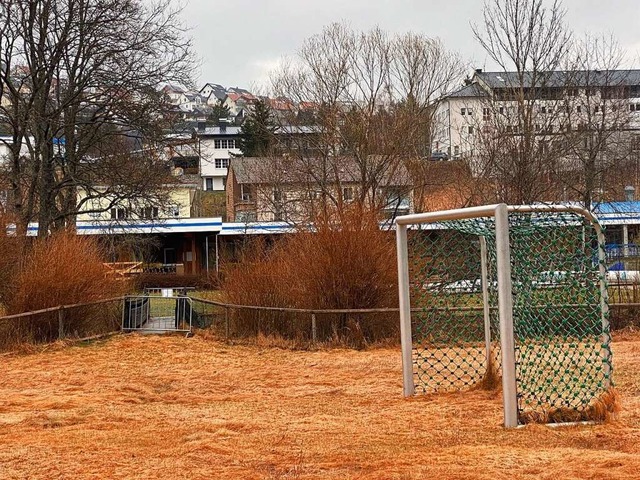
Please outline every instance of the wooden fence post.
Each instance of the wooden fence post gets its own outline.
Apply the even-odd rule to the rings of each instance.
[[[64,330],[64,306],[60,306],[58,312],[58,339],[63,339],[65,335]]]
[[[312,312],[311,318],[312,338],[312,342],[315,343],[317,342],[317,333],[316,314]]]
[[[225,335],[227,340],[229,340],[230,334],[229,314],[229,308],[227,307],[225,307]]]

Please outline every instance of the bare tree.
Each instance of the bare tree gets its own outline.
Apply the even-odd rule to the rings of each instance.
[[[152,203],[167,180],[167,169],[161,156],[154,153],[162,137],[164,103],[157,87],[161,81],[185,80],[191,70],[191,48],[179,20],[179,10],[172,9],[168,0],[150,3],[139,0],[8,0],[0,3],[0,92],[4,101],[0,107],[0,123],[11,132],[11,141],[7,142],[10,154],[5,166],[10,185],[11,201],[21,230],[33,219],[38,219],[40,236],[46,236],[50,229],[75,225],[76,214],[95,209],[107,209],[125,199],[147,197]],[[97,208],[96,198],[109,199]],[[79,198],[78,190],[86,194]]]
[[[572,37],[564,23],[564,11],[559,0],[555,0],[548,9],[543,0],[488,0],[484,6],[483,25],[473,27],[474,34],[489,56],[503,71],[504,75],[496,75],[497,84],[489,85],[489,94],[486,99],[484,124],[479,132],[476,169],[495,178],[497,198],[513,203],[528,203],[542,199],[549,189],[549,177],[554,160],[555,151],[551,136],[557,127],[558,106],[562,101],[562,89],[558,89],[554,73],[566,58]]]
[[[386,182],[406,169],[407,161],[430,154],[430,131],[433,101],[454,86],[461,78],[463,65],[457,56],[447,51],[440,42],[421,35],[411,34],[391,36],[379,28],[364,32],[356,32],[340,24],[331,24],[320,33],[306,40],[296,58],[274,75],[273,86],[275,93],[292,99],[299,108],[283,119],[286,124],[279,135],[286,147],[278,152],[298,158],[298,165],[305,165],[310,187],[318,193],[324,214],[333,209],[340,211],[346,206],[355,203],[393,213],[405,201],[408,191],[401,192],[395,187],[387,189]],[[342,184],[357,184],[355,191],[342,189]],[[353,200],[345,198],[345,192],[355,195]]]

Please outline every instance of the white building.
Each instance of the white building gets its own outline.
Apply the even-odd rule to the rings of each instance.
[[[0,165],[5,164],[10,160],[11,153],[11,148],[13,144],[13,137],[9,135],[0,135]],[[29,142],[33,144],[34,140],[33,137],[29,137],[29,139],[23,139],[20,150],[20,155],[24,156],[28,156],[30,154],[29,149],[27,143]],[[64,154],[64,142],[55,143],[54,147],[57,153]]]
[[[169,102],[182,112],[187,113],[195,112],[207,107],[207,97],[198,92],[191,91],[181,85],[175,84],[167,84],[162,88],[162,92],[167,96]]]
[[[483,115],[483,105],[486,100],[487,95],[486,91],[476,84],[471,84],[465,86],[441,100],[437,108],[434,118],[433,151],[445,153],[450,160],[458,158],[472,152],[475,139],[476,130]]]
[[[435,111],[432,143],[433,151],[446,153],[449,158],[472,158],[482,136],[498,131],[508,134],[518,135],[522,117],[518,110],[520,104],[516,97],[522,90],[526,96],[525,102],[534,102],[532,110],[535,135],[544,142],[556,138],[563,132],[589,130],[611,125],[613,130],[639,133],[640,129],[640,70],[590,71],[557,71],[539,75],[538,86],[532,87],[530,75],[525,75],[523,90],[517,72],[485,72],[477,69],[472,79],[463,87],[440,100]],[[531,94],[534,87],[535,95]]]
[[[197,143],[199,151],[200,163],[200,174],[202,178],[202,188],[205,190],[211,190],[220,191],[225,190],[226,180],[230,159],[235,156],[240,156],[242,153],[239,147],[240,139],[240,127],[233,125],[222,125],[220,126],[211,126],[201,130],[196,130]]]
[[[211,106],[214,106],[220,102],[224,102],[227,94],[225,89],[222,85],[210,83],[207,83],[199,92],[201,96],[205,99],[207,104]]]

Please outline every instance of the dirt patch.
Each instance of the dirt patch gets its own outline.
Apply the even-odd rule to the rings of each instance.
[[[552,429],[534,425],[518,430],[503,430],[500,392],[477,390],[461,394],[427,395],[402,399],[400,349],[300,351],[251,346],[231,346],[201,338],[164,337],[127,335],[91,345],[54,348],[40,353],[3,357],[0,381],[0,478],[171,478],[269,478],[273,479],[352,478],[542,479],[589,478],[635,478],[640,468],[640,335],[629,335],[614,343],[615,382],[623,407],[618,420],[603,425]]]

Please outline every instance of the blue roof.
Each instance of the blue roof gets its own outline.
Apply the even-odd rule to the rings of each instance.
[[[607,202],[596,205],[593,209],[596,214],[603,214],[628,213],[640,213],[640,201],[619,201],[617,202]]]

